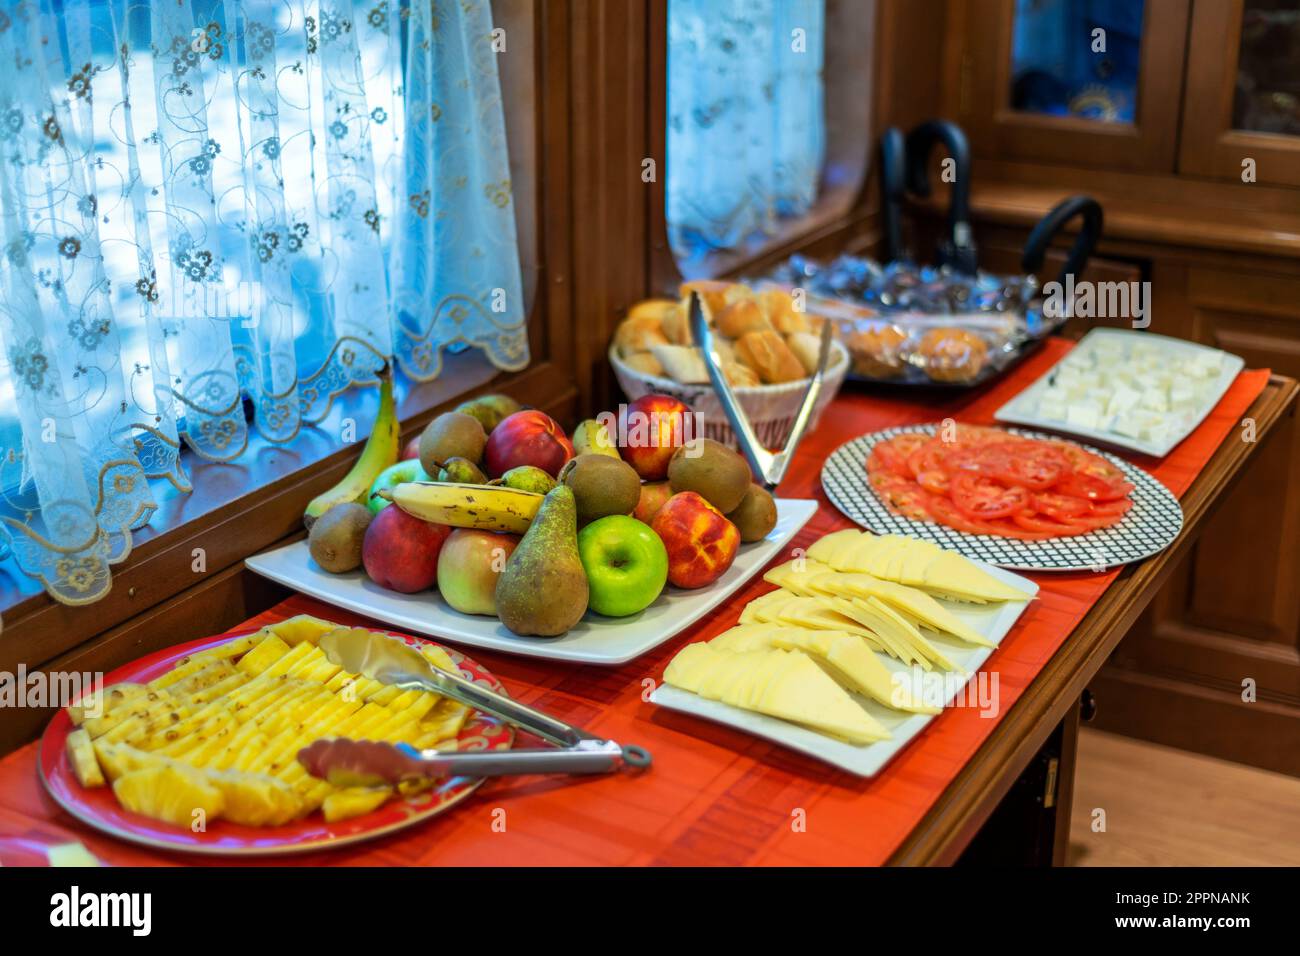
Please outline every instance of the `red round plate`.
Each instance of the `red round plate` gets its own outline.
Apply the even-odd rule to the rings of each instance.
[[[66,712],[61,709],[46,728],[39,748],[38,773],[53,799],[81,822],[117,838],[154,848],[202,854],[248,856],[294,853],[332,848],[375,838],[418,823],[444,811],[467,797],[482,783],[482,778],[455,777],[428,791],[405,798],[395,798],[369,814],[328,825],[319,810],[298,821],[278,827],[257,828],[235,824],[225,820],[213,821],[205,832],[197,833],[129,812],[118,803],[110,786],[86,789],[77,782],[66,754],[66,738],[74,728]],[[229,641],[255,630],[251,628],[164,649],[109,673],[104,680],[105,687],[125,681],[146,682],[170,670],[179,658]],[[514,740],[514,730],[496,718],[475,711],[458,736],[458,751],[509,750]],[[477,662],[448,647],[443,647],[465,678],[500,693],[506,693],[499,681]],[[385,632],[412,644],[431,643],[406,635]]]

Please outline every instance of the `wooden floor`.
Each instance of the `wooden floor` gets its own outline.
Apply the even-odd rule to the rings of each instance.
[[[1078,866],[1221,866],[1300,865],[1300,779],[1086,728],[1081,731],[1071,826],[1068,864]],[[1094,810],[1105,810],[1105,832],[1093,832]]]

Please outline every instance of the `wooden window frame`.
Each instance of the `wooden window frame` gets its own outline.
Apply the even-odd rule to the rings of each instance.
[[[1255,159],[1258,182],[1300,187],[1300,137],[1235,129],[1232,124],[1235,81],[1240,53],[1241,25],[1245,0],[1216,0],[1212,3],[1196,2],[1192,11],[1188,48],[1188,61],[1198,63],[1197,69],[1189,72],[1183,110],[1178,169],[1181,174],[1205,176],[1241,182],[1243,159]]]
[[[1072,117],[1057,117],[1015,110],[1009,105],[1015,0],[949,0],[950,34],[962,40],[958,69],[950,73],[946,101],[970,136],[974,155],[1008,160],[1023,160],[1138,171],[1173,171],[1177,153],[1179,108],[1186,62],[1186,36],[1191,0],[1146,0],[1139,61],[1139,83],[1136,123],[1108,123]]]

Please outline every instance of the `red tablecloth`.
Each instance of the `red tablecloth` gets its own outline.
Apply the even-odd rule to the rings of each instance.
[[[616,669],[554,663],[474,650],[472,655],[501,677],[511,694],[606,737],[647,747],[655,757],[652,772],[582,780],[523,778],[488,781],[471,800],[429,823],[370,844],[293,859],[298,864],[427,865],[779,865],[873,865],[885,862],[999,722],[970,707],[942,712],[876,779],[862,780],[754,737],[657,708],[645,699],[670,657],[687,642],[708,638],[734,624],[745,603],[771,587],[757,577],[708,619],[647,655]],[[989,424],[993,411],[1059,360],[1071,343],[1055,339],[1004,380],[977,396],[943,400],[846,392],[828,410],[797,456],[779,494],[819,499],[819,511],[792,543],[802,547],[831,530],[851,525],[820,492],[820,470],[827,455],[851,437],[888,427],[945,418]],[[1000,673],[1001,714],[1005,714],[1119,572],[1035,575],[1041,593],[986,665]],[[184,863],[191,858],[140,850],[96,834],[56,808],[37,780],[34,744],[0,760],[0,835],[27,832],[76,837],[104,860],[123,865]],[[1133,458],[1180,496],[1265,386],[1268,371],[1244,371],[1208,419],[1164,460]],[[259,624],[305,612],[351,623],[362,619],[297,596],[249,622]],[[802,811],[803,827],[792,827],[795,811]]]

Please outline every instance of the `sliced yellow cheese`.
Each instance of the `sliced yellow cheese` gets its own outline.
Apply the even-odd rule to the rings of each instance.
[[[743,610],[739,619],[740,623],[746,623],[777,620],[776,613],[780,606],[795,597],[792,593],[783,589],[778,589],[751,600]]]
[[[865,598],[876,597],[888,604],[901,616],[916,621],[933,630],[954,636],[969,643],[981,646],[993,646],[991,641],[962,621],[927,593],[919,589],[890,581],[882,580],[866,574],[845,574],[829,572],[814,578],[809,585],[818,592]]]
[[[958,597],[986,602],[1028,601],[1031,595],[1005,584],[988,574],[968,559],[954,552],[943,551],[925,568],[925,587]]]
[[[834,567],[835,563],[831,558],[840,548],[851,545],[856,544],[863,535],[857,528],[850,528],[828,534],[816,541],[807,549],[806,556],[811,559]]]
[[[769,570],[764,576],[764,580],[799,596],[809,596],[816,593],[810,583],[817,577],[826,573],[834,573],[829,566],[813,560],[804,558],[790,561]]]
[[[890,708],[908,712],[937,713],[941,709],[914,701],[909,688],[904,683],[896,684],[892,675],[861,636],[839,631],[817,631],[795,628],[782,628],[771,636],[773,646],[784,649],[801,650],[830,668],[832,675],[838,677],[841,683]]]
[[[734,654],[715,649],[706,644],[694,644],[682,649],[665,670],[665,682],[704,697],[792,722],[853,743],[865,744],[890,738],[888,730],[871,716],[810,658],[800,652],[769,649]]]

